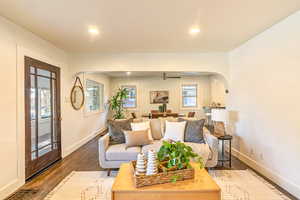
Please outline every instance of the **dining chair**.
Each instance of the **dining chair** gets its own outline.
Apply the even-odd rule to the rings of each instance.
[[[152,113],[151,117],[152,119],[156,119],[162,117],[164,117],[164,114],[162,113]]]
[[[151,110],[151,113],[159,113],[159,110]]]
[[[188,118],[193,118],[195,116],[195,112],[189,112],[188,114]]]
[[[137,118],[136,113],[132,112],[131,115],[133,119],[136,119]]]

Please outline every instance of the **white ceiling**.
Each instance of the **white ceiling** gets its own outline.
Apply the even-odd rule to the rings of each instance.
[[[227,51],[232,49],[294,12],[300,9],[300,0],[295,0],[0,0],[0,14],[43,38],[68,51],[75,52],[171,52],[179,51],[184,52],[196,51],[200,52]],[[87,31],[89,26],[97,26],[100,32],[99,36],[93,37]],[[188,35],[189,29],[194,26],[200,26],[201,34],[195,36]]]
[[[156,71],[151,72],[139,71],[131,72],[130,75],[127,75],[127,72],[121,71],[115,71],[113,72],[101,72],[101,74],[103,74],[113,78],[117,78],[136,77],[159,77],[163,78],[163,72],[154,72]],[[192,77],[207,76],[212,75],[215,73],[205,72],[167,72],[167,77]]]

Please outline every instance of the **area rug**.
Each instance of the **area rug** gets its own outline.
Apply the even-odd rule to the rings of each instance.
[[[211,170],[210,173],[222,190],[222,200],[287,200],[290,199],[280,192],[270,184],[250,170]],[[91,200],[89,199],[98,200],[111,200],[110,192],[116,173],[109,177],[108,178],[106,172],[101,171],[99,172],[73,172],[68,176],[51,192],[47,196],[44,200]]]

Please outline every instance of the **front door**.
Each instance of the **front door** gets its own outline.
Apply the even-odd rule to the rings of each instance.
[[[31,177],[61,158],[61,147],[60,104],[60,70],[59,68],[43,62],[25,56],[25,139],[26,179]]]

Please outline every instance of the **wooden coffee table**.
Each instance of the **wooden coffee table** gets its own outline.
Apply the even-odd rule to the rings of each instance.
[[[195,169],[195,178],[190,180],[180,181],[174,183],[170,183],[148,186],[137,188],[134,185],[133,177],[132,172],[132,167],[130,163],[126,163],[121,165],[120,169],[112,187],[112,200],[221,200],[221,189],[210,176],[205,169],[199,169],[197,164],[192,163],[192,165]]]

